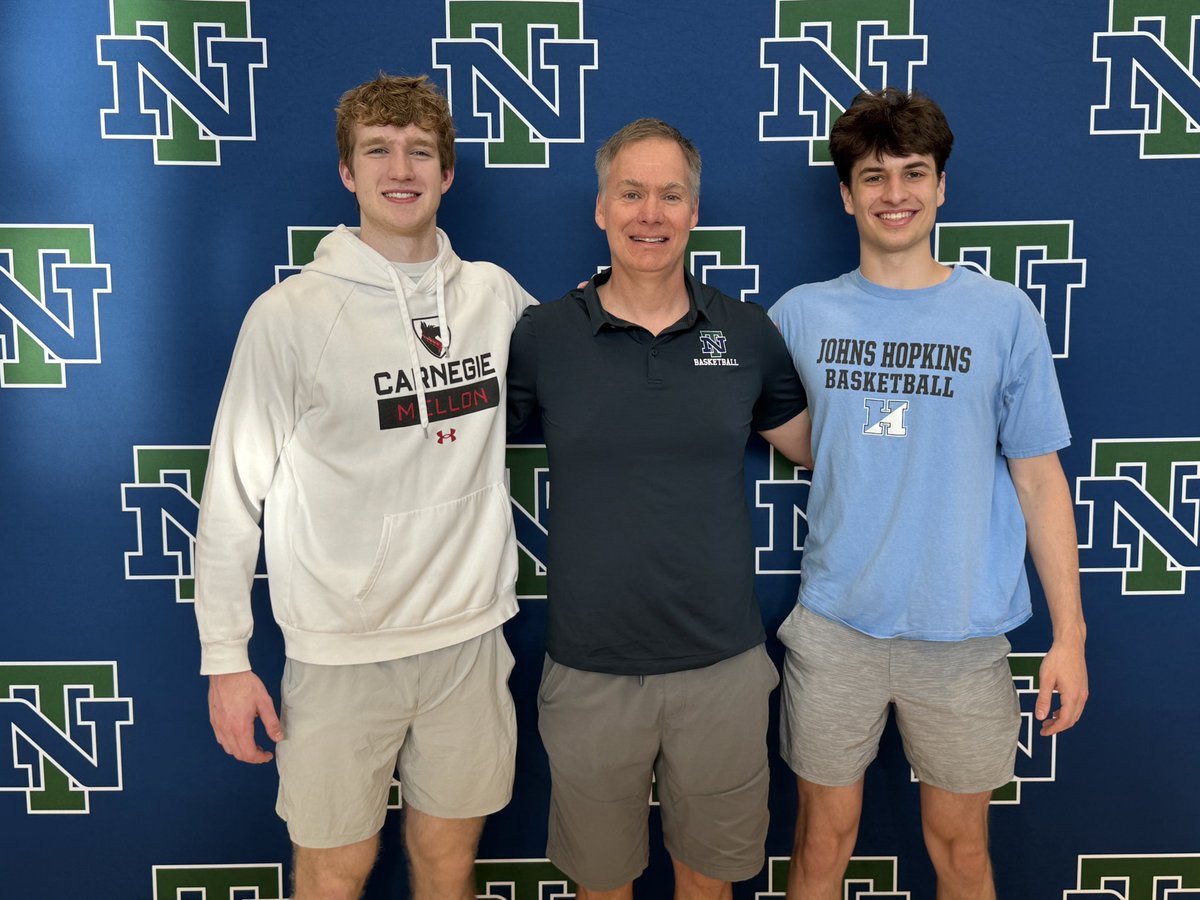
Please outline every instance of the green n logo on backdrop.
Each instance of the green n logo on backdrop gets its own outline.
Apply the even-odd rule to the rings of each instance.
[[[831,165],[827,146],[831,125],[859,92],[890,86],[912,90],[914,68],[926,64],[927,37],[913,34],[913,0],[857,0],[852,4],[842,0],[776,0],[776,34],[761,41],[760,67],[774,70],[773,109],[760,114],[760,141],[808,141],[810,165]]]
[[[97,364],[101,363],[99,296],[110,292],[110,266],[95,264],[94,235],[92,225],[0,225],[0,388],[66,388],[66,367],[70,364]]]
[[[237,864],[201,866],[169,865],[153,866],[154,900],[181,900],[192,897],[214,900],[277,900],[284,897],[282,866],[277,864]]]
[[[27,813],[36,814],[88,814],[91,791],[122,791],[121,733],[124,726],[133,723],[132,699],[119,696],[116,662],[0,662],[0,791],[25,793]]]
[[[1018,699],[1021,720],[1013,781],[993,791],[991,804],[1015,805],[1020,803],[1023,783],[1054,782],[1056,774],[1057,735],[1044,736],[1040,734],[1041,723],[1035,717],[1036,700],[1040,686],[1040,669],[1045,653],[1009,653],[1008,661]]]
[[[1185,900],[1200,895],[1200,854],[1150,854],[1140,855],[1112,854],[1108,855],[1079,855],[1078,860],[1077,888],[1063,892],[1063,900]]]
[[[486,143],[486,167],[548,167],[551,143],[583,143],[585,136],[584,72],[597,68],[597,41],[583,38],[583,0],[446,0],[446,38],[433,40],[433,67],[447,70],[447,95],[454,117],[458,142]]]
[[[220,165],[221,141],[255,141],[254,70],[266,67],[266,41],[251,37],[249,0],[110,0],[110,33],[97,36],[98,63],[112,68],[114,106],[101,111],[102,138],[152,141],[155,165]]]
[[[1093,35],[1093,62],[1105,64],[1106,102],[1091,107],[1091,134],[1139,134],[1141,159],[1200,158],[1200,2],[1196,0],[1110,0],[1108,31]]]
[[[911,893],[898,887],[898,857],[864,857],[854,856],[850,860],[843,878],[843,889],[840,895],[846,898],[870,898],[874,900],[911,900]],[[768,891],[755,893],[755,900],[765,900],[784,897],[790,866],[790,859],[786,857],[770,857],[767,864],[768,882]]]
[[[1188,573],[1200,571],[1200,437],[1189,438],[1093,439],[1091,473],[1076,481],[1076,503],[1086,516],[1080,527],[1080,566],[1082,572],[1121,572],[1123,595],[1165,595],[1186,593]]]
[[[571,900],[575,897],[576,885],[547,859],[477,859],[475,866],[476,900]]]
[[[1004,281],[1022,289],[1038,308],[1045,322],[1053,356],[1062,359],[1069,355],[1071,306],[1075,289],[1086,286],[1086,260],[1073,258],[1073,220],[1055,221],[939,223],[934,228],[934,255],[942,263],[967,265],[997,280]]]
[[[125,577],[130,580],[166,580],[175,583],[176,602],[192,602],[195,598],[194,551],[199,512],[209,451],[208,446],[134,446],[134,482],[121,484],[122,510],[136,515],[137,549],[125,553]]]

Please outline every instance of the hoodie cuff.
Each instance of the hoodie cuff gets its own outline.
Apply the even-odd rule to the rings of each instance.
[[[201,675],[227,674],[251,670],[248,654],[248,640],[237,640],[234,641],[201,643]]]

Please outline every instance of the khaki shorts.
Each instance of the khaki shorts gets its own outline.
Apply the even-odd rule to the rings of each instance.
[[[489,814],[505,806],[511,797],[515,763],[515,717],[507,680],[514,662],[500,627],[481,636],[453,646],[406,658],[362,665],[322,666],[287,660],[282,681],[281,719],[285,737],[276,747],[280,781],[276,812],[287,822],[292,842],[306,848],[340,847],[369,838],[380,830],[384,821],[391,778],[398,770],[404,803],[430,815],[447,818],[467,818]]]
[[[1018,700],[1006,657],[1011,647],[1004,635],[950,642],[874,638],[822,617],[799,605],[779,629],[778,637],[787,648],[782,688],[781,753],[796,775],[815,784],[837,786],[857,783],[876,754],[890,705],[894,705],[906,755],[920,781],[953,793],[975,793],[997,789],[1012,780],[1021,719]]]
[[[666,848],[675,859],[710,877],[733,882],[753,877],[763,867],[769,778],[766,739],[770,695],[779,677],[762,644],[737,656],[703,668],[667,674],[640,676],[612,675],[577,670],[546,660],[539,696],[539,727],[550,761],[552,785],[547,856],[575,882],[593,890],[611,890],[635,879],[648,863],[648,807],[652,773],[657,784]]]

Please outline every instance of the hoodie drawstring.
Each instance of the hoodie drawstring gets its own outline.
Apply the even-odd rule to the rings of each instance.
[[[435,264],[436,290],[436,305],[438,320],[439,336],[445,345],[449,338],[449,331],[445,305],[445,285],[444,274],[441,268]]]
[[[416,343],[414,326],[408,308],[406,294],[397,273],[388,265],[387,270],[397,299],[403,322],[409,354],[413,367],[413,376],[416,391],[419,420],[424,436],[428,437],[428,418],[426,408],[426,397]],[[437,293],[439,325],[444,319],[443,281],[439,270],[437,281],[438,288]]]

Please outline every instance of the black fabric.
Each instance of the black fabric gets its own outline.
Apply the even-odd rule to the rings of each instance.
[[[744,453],[749,434],[783,425],[805,407],[805,395],[781,337],[760,306],[731,299],[688,276],[690,312],[658,336],[606,313],[595,290],[608,277],[606,272],[557,301],[528,309],[515,327],[508,370],[510,432],[519,431],[540,414],[550,468],[547,653],[557,662],[575,668],[613,674],[655,674],[701,667],[740,653],[765,640],[753,582],[753,547],[744,484]]]

